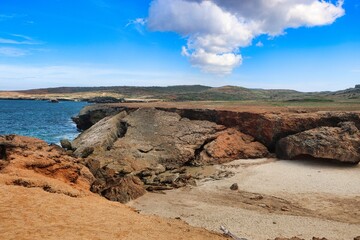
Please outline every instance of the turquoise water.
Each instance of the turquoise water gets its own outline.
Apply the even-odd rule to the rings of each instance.
[[[16,100],[0,100],[0,135],[10,134],[14,134],[34,137],[42,139],[49,143],[59,143],[61,139],[65,138],[73,140],[79,133],[77,130],[76,125],[72,122],[71,117],[77,115],[79,112],[87,103],[83,102],[74,102],[66,101],[58,103],[50,103],[46,101]]]

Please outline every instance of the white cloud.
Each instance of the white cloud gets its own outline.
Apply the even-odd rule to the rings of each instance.
[[[42,44],[42,42],[36,41],[30,37],[24,35],[16,34],[9,34],[9,37],[5,38],[0,37],[0,43],[2,44],[6,44],[23,45],[35,45]]]
[[[263,47],[265,45],[260,41],[258,41],[255,46],[259,47]]]
[[[19,57],[24,56],[28,54],[28,51],[22,49],[10,47],[0,47],[0,56],[13,57]]]
[[[135,18],[137,19],[129,20],[129,21],[126,25],[125,27],[127,27],[131,26],[138,32],[143,35],[144,35],[144,27],[147,22],[147,19],[141,18]]]
[[[142,18],[137,18],[133,20],[131,20],[129,21],[126,26],[127,27],[133,24],[145,25],[147,21],[146,19]]]
[[[285,29],[290,28],[321,26],[331,24],[338,18],[345,14],[343,7],[343,0],[339,0],[336,4],[322,0],[215,0],[211,1],[205,0],[153,0],[150,7],[148,21],[148,26],[150,30],[157,31],[171,31],[176,32],[187,39],[187,45],[183,47],[181,54],[188,57],[192,65],[198,67],[206,72],[225,74],[231,73],[232,69],[241,64],[242,58],[239,52],[240,48],[249,46],[256,37],[264,34],[272,37],[284,34]]]

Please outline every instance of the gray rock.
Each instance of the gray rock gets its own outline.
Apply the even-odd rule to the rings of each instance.
[[[167,172],[163,173],[157,176],[154,181],[157,181],[161,183],[166,184],[166,183],[171,184],[175,182],[179,177],[180,175],[178,173],[174,173]]]
[[[79,135],[72,143],[72,147],[76,149],[74,152],[74,156],[81,156],[84,149],[90,147],[94,148],[94,151],[103,151],[111,148],[113,144],[119,137],[123,136],[126,132],[126,126],[121,120],[128,114],[124,111],[112,117],[107,117],[101,120],[94,125],[90,128]]]
[[[94,151],[94,148],[92,147],[85,147],[81,153],[80,156],[82,158],[86,158],[91,155]]]
[[[234,191],[239,189],[238,185],[239,184],[235,183],[231,185],[230,188],[231,190],[235,190]]]
[[[61,139],[60,141],[61,147],[67,150],[72,150],[72,146],[70,141],[67,139]]]

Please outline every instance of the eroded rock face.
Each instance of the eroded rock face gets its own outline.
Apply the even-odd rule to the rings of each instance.
[[[95,179],[87,167],[84,166],[81,159],[77,159],[67,155],[63,149],[56,145],[49,145],[43,141],[33,138],[11,135],[6,136],[0,136],[0,144],[2,158],[0,161],[0,169],[1,181],[5,181],[6,184],[35,188],[41,188],[48,192],[59,193],[74,197],[80,196],[89,192],[90,187]]]
[[[351,121],[354,122],[357,127],[360,127],[360,113],[348,112],[330,112],[300,113],[261,113],[239,112],[203,109],[167,109],[167,111],[172,111],[177,112],[180,116],[195,120],[208,120],[227,127],[234,128],[253,137],[257,141],[263,144],[272,152],[274,151],[277,141],[284,137],[311,129],[324,126],[335,127],[341,122]]]
[[[219,134],[215,140],[205,145],[200,157],[199,161],[204,164],[205,163],[222,163],[231,161],[235,159],[243,159],[260,158],[270,155],[266,147],[260,143],[255,141],[253,137],[240,132],[235,129],[227,129]]]
[[[117,201],[123,203],[125,203],[133,199],[135,199],[141,196],[146,192],[142,182],[138,177],[129,175],[125,176],[120,175],[113,170],[106,167],[97,170],[95,174],[96,179],[94,183],[93,183],[91,187],[91,191],[99,194],[112,201]]]
[[[203,109],[191,109],[169,108],[156,108],[163,111],[174,112],[184,118],[194,120],[209,121],[230,128],[234,128],[241,132],[251,136],[257,141],[266,146],[271,152],[275,151],[275,147],[278,140],[287,136],[322,126],[336,127],[339,122],[353,121],[360,128],[360,113],[350,112],[320,112],[308,113],[304,112],[296,113],[291,112],[277,113],[263,113],[219,110]],[[121,105],[94,105],[85,107],[76,119],[83,119],[80,121],[75,121],[80,129],[86,129],[99,120],[104,117],[118,113],[125,110],[129,112],[135,111],[139,108],[133,107],[121,107]],[[91,122],[87,120],[92,119]]]
[[[91,148],[95,150],[86,159],[87,165],[97,180],[92,186],[92,190],[112,200],[125,202],[142,195],[146,189],[160,189],[164,187],[179,187],[191,182],[191,177],[183,173],[169,172],[187,165],[202,165],[228,162],[243,157],[249,158],[264,157],[268,155],[266,147],[257,142],[253,138],[234,129],[227,129],[223,126],[209,121],[190,120],[182,117],[176,113],[150,109],[139,109],[128,114],[125,111],[102,119],[80,135],[71,145],[77,150],[73,153],[77,156],[82,156],[85,150]]]
[[[77,148],[75,152],[76,155],[80,154],[85,147],[93,147],[96,151],[89,157],[100,160],[100,168],[106,166],[121,172],[128,173],[155,166],[159,164],[163,165],[167,169],[171,169],[189,164],[204,164],[225,162],[240,158],[250,158],[263,157],[268,154],[267,148],[257,142],[253,138],[234,129],[227,129],[223,126],[207,121],[200,121],[181,118],[177,113],[166,112],[154,109],[140,109],[125,116],[121,113],[113,117],[105,118],[83,133],[71,144]],[[124,134],[117,134],[120,132]]]
[[[278,157],[285,159],[292,159],[302,157],[310,156],[315,158],[328,159],[346,163],[351,163],[355,164],[360,162],[360,133],[359,131],[353,122],[343,122],[337,127],[323,127],[317,128],[286,137],[282,139],[277,143],[276,152]]]

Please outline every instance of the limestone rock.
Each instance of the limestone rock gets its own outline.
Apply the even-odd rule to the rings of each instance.
[[[291,159],[309,156],[316,158],[339,161],[338,162],[357,164],[360,160],[360,133],[353,122],[343,122],[345,123],[340,123],[338,127],[323,127],[317,128],[286,137],[282,139],[277,143],[276,152],[278,157],[285,159]]]
[[[106,117],[98,122],[89,129],[80,134],[72,143],[72,147],[75,149],[74,154],[75,156],[84,157],[83,151],[92,147],[95,151],[107,150],[105,149],[111,148],[112,144],[120,137],[124,135],[126,131],[126,127],[121,120],[128,114],[124,111],[116,115],[112,116]],[[88,156],[92,153],[84,155]]]

